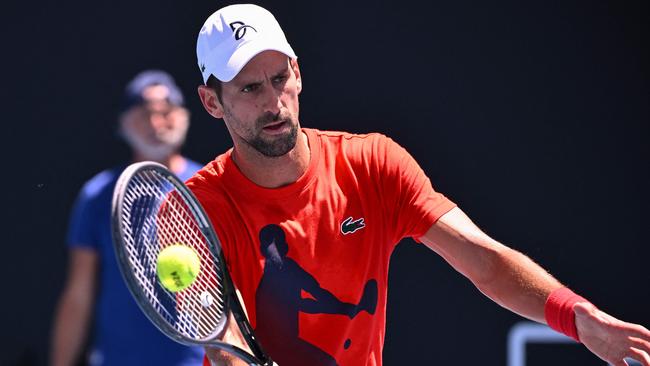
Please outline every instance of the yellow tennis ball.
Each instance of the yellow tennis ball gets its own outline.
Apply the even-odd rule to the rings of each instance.
[[[164,248],[159,254],[157,260],[157,274],[160,281],[163,286],[170,291],[177,292],[185,289],[191,285],[196,279],[200,270],[200,259],[196,252],[191,248],[187,246],[179,244],[175,244]]]

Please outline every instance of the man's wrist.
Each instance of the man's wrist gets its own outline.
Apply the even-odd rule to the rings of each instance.
[[[572,307],[579,302],[588,302],[586,299],[576,294],[571,290],[565,287],[561,287],[551,292],[546,300],[544,312],[546,321],[549,327],[570,337],[580,342],[575,322],[575,313]]]

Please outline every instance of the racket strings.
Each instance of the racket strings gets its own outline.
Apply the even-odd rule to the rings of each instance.
[[[182,243],[191,247],[199,254],[204,268],[211,269],[215,267],[216,263],[208,248],[208,242],[187,207],[185,202],[178,195],[169,194],[165,203],[164,213],[158,215],[159,226],[158,238],[162,247]],[[202,270],[195,283],[191,287],[176,296],[190,297],[188,301],[177,301],[182,314],[199,314],[198,329],[199,337],[206,337],[212,333],[223,313],[225,297],[221,288],[218,284],[222,283],[220,275],[216,271],[208,270]],[[179,322],[179,326],[186,330],[189,325],[195,326],[196,324],[183,320]]]
[[[222,278],[217,268],[221,268],[218,258],[211,253],[208,240],[197,223],[197,219],[189,208],[183,197],[165,177],[154,171],[143,171],[136,173],[126,188],[123,201],[122,225],[125,248],[132,271],[147,300],[161,317],[171,326],[185,336],[197,340],[206,340],[212,338],[223,328],[225,300]],[[161,250],[168,246],[178,244],[185,245],[193,249],[199,256],[201,269],[197,278],[189,288],[176,293],[168,292],[159,285],[156,273],[156,260]]]
[[[123,226],[125,236],[126,248],[131,268],[140,286],[144,291],[147,299],[157,312],[166,319],[174,319],[174,314],[159,299],[159,295],[168,296],[156,286],[156,259],[159,252],[153,231],[154,227],[150,218],[152,213],[151,208],[156,206],[155,202],[161,198],[160,192],[152,189],[142,180],[135,177],[134,182],[125,193],[124,217]]]

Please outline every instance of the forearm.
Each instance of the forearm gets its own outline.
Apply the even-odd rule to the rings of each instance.
[[[50,354],[50,365],[57,366],[65,366],[74,365],[79,356],[85,341],[94,303],[97,262],[97,255],[94,250],[86,249],[73,249],[70,253],[69,275],[58,305],[53,326]]]
[[[545,301],[550,293],[561,286],[559,282],[533,261],[521,253],[505,246],[491,238],[479,229],[460,209],[456,208],[439,219],[421,239],[423,243],[441,255],[449,264],[466,277],[483,293],[502,306],[532,320],[545,323],[544,312]]]
[[[76,298],[67,291],[61,298],[55,319],[52,335],[50,359],[50,365],[55,366],[69,366],[74,365],[79,357],[86,338],[92,305],[89,299]]]
[[[551,292],[563,286],[545,270],[526,256],[515,250],[502,246],[491,254],[493,263],[490,267],[494,273],[485,277],[485,281],[473,281],[477,288],[487,296],[500,305],[522,316],[542,323],[546,323],[544,312],[546,300]]]

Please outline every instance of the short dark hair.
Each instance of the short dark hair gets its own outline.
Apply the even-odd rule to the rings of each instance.
[[[222,105],[222,82],[212,75],[210,75],[206,83],[206,87],[207,86],[215,91],[218,100]]]

